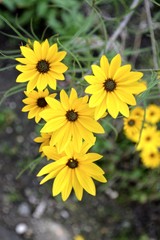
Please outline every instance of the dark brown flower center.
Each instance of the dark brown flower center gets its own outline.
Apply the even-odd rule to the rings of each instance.
[[[155,115],[155,112],[151,111],[153,112],[150,112],[151,117],[152,116]]]
[[[154,158],[155,156],[154,152],[153,154],[152,152],[150,155],[151,158]]]
[[[77,167],[78,167],[78,161],[75,159],[74,158],[70,158],[67,163],[67,165],[68,167],[73,169]]]
[[[39,73],[47,73],[48,72],[50,67],[49,64],[46,60],[41,60],[37,63],[36,67]]]
[[[68,112],[67,110],[66,117],[68,121],[72,121],[72,122],[76,121],[78,117],[78,113],[73,110],[69,110]]]
[[[149,136],[148,136],[144,139],[147,141],[151,141],[151,137]]]
[[[37,106],[41,108],[43,108],[47,106],[47,102],[46,102],[45,98],[41,97],[42,98],[37,99]]]
[[[128,125],[130,126],[134,126],[135,124],[135,120],[131,119],[128,121]]]
[[[103,86],[104,84],[104,89],[109,92],[114,91],[116,87],[116,82],[115,81],[111,79],[107,79],[104,83]]]

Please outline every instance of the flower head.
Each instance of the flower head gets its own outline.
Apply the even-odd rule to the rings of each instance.
[[[155,124],[159,122],[160,120],[160,107],[158,105],[154,104],[149,104],[151,105],[147,106],[146,113],[146,121],[152,124]]]
[[[139,118],[144,119],[144,109],[142,107],[138,106],[137,106],[131,110],[130,115],[135,116]]]
[[[151,150],[147,151],[142,151],[140,155],[141,156],[141,160],[145,167],[146,166],[148,168],[155,168],[160,167],[160,152],[157,150]]]
[[[49,146],[50,145],[50,141],[51,139],[52,133],[41,133],[41,136],[35,138],[34,141],[38,143],[40,143],[39,152],[42,152],[42,155],[44,155],[43,152],[43,147],[45,146]]]
[[[138,142],[139,139],[142,126],[142,120],[144,120],[140,118],[132,115],[127,118],[122,119],[124,120],[124,132],[127,138],[134,142]]]
[[[44,90],[48,84],[50,88],[55,89],[56,89],[56,80],[64,80],[64,76],[63,73],[67,70],[67,66],[65,64],[61,63],[61,60],[65,57],[66,53],[65,51],[58,52],[58,48],[56,43],[50,46],[48,41],[47,38],[44,42],[40,43],[38,41],[34,41],[33,45],[33,49],[27,46],[22,46],[20,47],[22,55],[25,57],[23,58],[16,58],[16,60],[22,64],[24,65],[17,65],[16,68],[18,70],[22,73],[17,77],[16,82],[28,82],[27,87],[27,92],[32,91],[36,86],[39,91]]]
[[[109,63],[107,57],[103,55],[100,60],[100,66],[92,65],[93,75],[85,76],[85,80],[90,84],[85,91],[85,92],[93,95],[90,97],[89,106],[91,107],[95,107],[95,119],[100,119],[106,110],[113,118],[117,117],[119,112],[126,117],[130,116],[129,115],[129,110],[128,105],[136,105],[136,101],[134,95],[134,94],[138,94],[146,90],[146,84],[143,82],[139,82],[143,75],[143,73],[139,72],[135,72],[131,71],[131,65],[127,65],[121,66],[121,57],[118,53],[112,60],[110,64]]]
[[[95,183],[94,185],[93,179],[102,182],[106,182],[107,180],[104,176],[104,171],[98,166],[94,162],[103,157],[96,153],[86,153],[91,146],[92,145],[85,142],[81,145],[80,151],[76,152],[75,145],[72,140],[65,149],[65,151],[61,154],[57,153],[56,147],[47,146],[42,149],[47,157],[54,160],[54,162],[48,164],[41,169],[37,176],[46,175],[40,183],[40,185],[51,179],[55,178],[53,183],[52,192],[53,196],[57,196],[60,192],[64,201],[68,198],[73,188],[78,200],[81,200],[83,195],[83,189],[90,194],[95,196],[96,194]]]
[[[55,94],[50,94],[49,96],[49,92],[48,89],[43,90],[45,91],[38,91],[34,90],[30,92],[25,91],[24,93],[28,97],[22,100],[22,101],[27,105],[22,108],[22,112],[29,112],[28,115],[28,119],[36,118],[35,119],[36,123],[37,123],[41,120],[40,113],[41,112],[45,109],[49,108],[49,106],[47,102],[46,101],[46,97],[50,96],[51,97],[53,98],[57,95]]]
[[[137,146],[137,150],[143,150],[147,152],[148,151],[157,151],[158,148],[160,148],[160,131],[154,126],[150,126],[148,125],[144,128],[143,128],[140,138],[140,140]]]
[[[44,110],[40,115],[47,122],[41,130],[41,132],[45,132],[48,133],[52,132],[51,144],[52,146],[57,145],[58,151],[62,152],[72,139],[78,151],[80,148],[83,140],[92,144],[93,145],[95,141],[95,137],[94,137],[93,133],[104,133],[104,129],[102,127],[94,118],[94,109],[89,108],[88,101],[88,96],[78,98],[76,90],[72,88],[69,97],[64,90],[61,90],[60,95],[60,101],[49,97],[46,100],[50,107],[50,109]]]

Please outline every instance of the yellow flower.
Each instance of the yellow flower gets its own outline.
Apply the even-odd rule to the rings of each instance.
[[[49,96],[49,92],[48,89],[43,90],[45,91],[38,91],[34,90],[30,92],[25,91],[24,93],[28,97],[22,100],[22,101],[27,105],[22,108],[22,112],[29,112],[28,115],[28,119],[36,118],[35,119],[36,123],[37,123],[41,120],[40,113],[41,112],[45,109],[49,108],[49,106],[47,102],[46,101],[46,97],[50,96],[51,97],[53,98],[57,95],[55,94],[50,94]]]
[[[130,113],[133,117],[134,116],[138,117],[142,119],[144,118],[144,109],[142,107],[138,106],[133,109],[132,110]]]
[[[140,132],[142,127],[142,121],[143,119],[131,114],[129,117],[130,118],[125,118],[123,119],[124,123],[124,132],[127,138],[134,142],[138,142],[140,136]]]
[[[145,167],[146,166],[148,168],[155,168],[160,167],[160,152],[157,150],[151,150],[147,151],[142,151],[140,155],[141,156],[141,160]]]
[[[153,124],[155,124],[159,122],[160,120],[160,107],[158,105],[154,104],[150,104],[146,109],[146,118],[145,120],[150,123]]]
[[[76,152],[75,145],[72,140],[65,149],[65,151],[61,154],[57,154],[56,147],[48,146],[42,148],[44,152],[47,157],[55,161],[43,167],[37,175],[38,176],[46,175],[40,183],[40,185],[51,179],[55,178],[53,183],[52,192],[53,196],[57,196],[61,192],[63,201],[67,199],[71,193],[72,189],[74,189],[75,194],[78,200],[81,200],[83,195],[83,189],[90,194],[94,196],[96,195],[96,191],[95,186],[93,179],[94,179],[100,182],[107,182],[106,178],[103,176],[104,172],[101,168],[94,163],[96,161],[103,157],[96,153],[87,153],[88,150],[92,145],[85,142],[81,145],[80,151]]]
[[[41,133],[41,136],[40,137],[36,137],[34,140],[35,142],[40,143],[42,143],[40,145],[39,152],[42,152],[43,153],[43,147],[45,146],[49,146],[50,145],[50,141],[51,139],[52,133]],[[43,155],[44,157],[44,154],[42,154]]]
[[[155,126],[150,126],[148,124],[146,128],[143,128],[140,138],[140,140],[137,146],[137,150],[152,151],[150,150],[154,151],[158,151],[157,150],[160,146],[160,131],[157,130]]]
[[[58,52],[58,48],[56,43],[50,46],[48,41],[47,38],[44,42],[40,43],[38,41],[34,41],[33,45],[33,49],[27,46],[22,46],[20,47],[22,55],[25,57],[23,58],[16,58],[16,60],[22,64],[24,65],[18,65],[17,64],[16,69],[23,73],[20,73],[15,82],[28,82],[27,87],[27,92],[32,91],[36,86],[39,91],[44,90],[48,84],[50,88],[55,89],[56,89],[56,80],[64,80],[64,76],[63,73],[67,70],[67,66],[65,64],[61,63],[61,60],[65,57],[66,53],[65,51]]]
[[[74,240],[85,240],[85,239],[82,235],[78,234],[79,235],[74,236]]]
[[[58,151],[62,152],[69,143],[72,138],[74,143],[77,150],[81,148],[82,140],[83,139],[93,145],[95,141],[95,137],[94,137],[93,133],[104,133],[104,129],[102,127],[94,118],[94,109],[89,108],[87,101],[88,101],[88,96],[78,98],[76,90],[72,88],[69,98],[64,90],[61,90],[60,95],[60,101],[49,97],[45,98],[51,109],[44,110],[40,115],[47,122],[41,130],[42,134],[44,132],[48,133],[53,132],[51,140],[51,146],[57,145]]]
[[[89,106],[91,107],[95,107],[95,119],[100,119],[106,110],[113,118],[117,117],[119,112],[126,117],[130,116],[129,115],[129,109],[128,105],[136,105],[136,101],[134,95],[134,94],[138,94],[146,90],[146,83],[137,81],[143,77],[143,73],[139,72],[135,72],[131,71],[131,65],[127,65],[121,66],[121,57],[118,53],[112,60],[110,64],[109,63],[107,57],[103,55],[100,60],[100,66],[92,65],[92,70],[94,75],[85,76],[85,80],[90,84],[85,91],[85,92],[93,95],[90,97]]]

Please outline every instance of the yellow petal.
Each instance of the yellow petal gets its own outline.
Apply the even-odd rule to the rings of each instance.
[[[72,172],[73,170],[72,169],[68,169],[67,176],[65,180],[65,186],[62,191],[62,200],[65,201],[67,200],[71,192],[72,188]]]
[[[119,77],[123,76],[129,72],[130,72],[131,68],[131,65],[129,64],[127,65],[126,65],[119,67],[114,76],[114,78],[115,80],[121,78]]]
[[[57,117],[57,118],[49,120],[44,126],[41,130],[41,132],[52,132],[56,130],[65,125],[67,121],[66,120],[64,117]]]
[[[59,52],[58,51],[54,58],[54,62],[58,62],[64,59],[67,53],[68,52],[62,51]]]
[[[41,52],[42,56],[42,59],[46,59],[49,49],[49,43],[47,39],[43,42],[42,41],[41,48],[42,54]]]
[[[127,104],[121,101],[118,102],[119,106],[119,113],[120,111],[122,115],[126,117],[129,117],[129,109]]]
[[[132,93],[130,93],[124,90],[123,88],[117,87],[115,91],[114,90],[115,95],[117,95],[121,101],[122,101],[128,104],[132,105],[136,105],[136,101],[134,95],[133,97]]]
[[[100,84],[99,79],[97,78],[93,75],[87,75],[83,78],[90,84]]]
[[[37,57],[32,49],[29,48],[24,46],[21,46],[20,48],[23,55],[23,56],[27,58],[30,62],[35,63],[38,61]]]
[[[78,122],[80,122],[82,126],[92,132],[99,133],[103,133],[105,132],[102,126],[95,120],[91,118],[83,116],[84,117],[79,117],[78,120]]]
[[[50,62],[54,62],[53,61],[57,53],[58,49],[56,42],[55,44],[54,44],[50,47],[46,57],[46,60]]]
[[[45,74],[39,74],[37,81],[37,89],[41,91],[45,89],[48,83],[47,83],[46,79]]]
[[[37,79],[35,77],[34,79],[30,80],[27,85],[27,92],[30,92],[31,91],[35,88],[37,83]]]
[[[60,62],[56,63],[51,63],[50,66],[52,71],[59,73],[64,73],[68,68],[66,65]]]
[[[68,175],[69,171],[68,166],[64,166],[64,168],[59,172],[54,181],[52,192],[54,197],[55,196],[58,195],[63,189],[64,188],[66,183],[65,181],[67,177],[71,177]]]
[[[77,199],[81,201],[82,199],[83,193],[83,189],[78,180],[75,173],[74,172],[73,170],[72,173],[72,183],[76,197],[77,197]]]
[[[107,183],[107,179],[102,175],[92,175],[92,179],[93,178],[98,181],[101,182],[105,183],[106,181]]]
[[[95,112],[94,116],[95,120],[97,120],[101,118],[105,112],[107,108],[106,100],[107,96],[106,94],[106,96],[101,103],[102,104],[100,104],[96,107],[95,108]]]
[[[102,89],[98,91],[90,97],[89,104],[90,107],[92,108],[97,106],[101,104],[101,103],[104,99],[106,95],[106,92]]]
[[[109,94],[108,92],[107,99],[107,108],[110,115],[114,118],[116,118],[118,115],[119,110],[119,106],[118,102],[119,104],[119,99],[116,97],[114,93],[110,92]]]
[[[106,79],[105,73],[104,73],[100,67],[96,65],[93,65],[91,66],[93,73],[99,81],[99,83],[103,83]]]
[[[102,87],[102,84],[93,84],[91,85],[87,87],[86,86],[85,92],[90,94],[94,94],[96,92],[101,91]]]
[[[95,185],[92,179],[81,170],[80,170],[77,168],[75,168],[75,172],[78,180],[80,184],[86,191],[92,195],[94,195],[95,197],[96,193]]]
[[[116,72],[121,65],[121,58],[120,54],[117,54],[111,61],[109,68],[109,78],[113,79],[114,76]]]
[[[102,70],[105,74],[106,80],[108,78],[109,74],[109,63],[107,57],[104,55],[103,55],[100,60],[100,66],[102,69]]]
[[[33,46],[34,52],[37,58],[37,62],[38,61],[42,60],[42,56],[41,45],[38,41],[34,41]]]

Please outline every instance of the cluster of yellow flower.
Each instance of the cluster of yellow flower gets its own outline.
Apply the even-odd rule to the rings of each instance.
[[[25,93],[26,97],[23,101],[26,105],[22,109],[23,112],[28,112],[28,119],[35,118],[36,124],[43,118],[44,124],[41,130],[41,136],[36,138],[35,141],[41,144],[39,150],[51,163],[48,164],[41,169],[37,176],[46,175],[41,182],[41,184],[51,179],[55,178],[53,184],[52,192],[54,197],[61,192],[63,201],[67,199],[73,189],[78,200],[81,200],[83,195],[83,189],[92,195],[96,194],[95,186],[93,179],[102,182],[107,181],[104,175],[105,172],[97,165],[93,163],[103,157],[99,154],[87,151],[95,144],[96,140],[95,134],[103,134],[105,131],[98,121],[100,118],[104,117],[108,114],[114,118],[118,117],[119,111],[124,117],[129,117],[129,109],[128,105],[136,105],[135,95],[136,95],[146,90],[146,83],[140,80],[143,75],[141,72],[135,72],[131,71],[131,65],[127,65],[121,66],[121,57],[118,53],[109,64],[107,57],[103,55],[100,60],[100,66],[96,65],[92,65],[93,74],[83,77],[90,85],[86,87],[85,93],[91,94],[78,97],[76,89],[71,88],[69,97],[64,89],[59,92],[49,93],[53,90],[56,91],[56,86],[57,80],[65,80],[64,74],[68,68],[62,61],[66,55],[65,51],[59,51],[56,43],[50,46],[48,39],[41,43],[35,40],[31,46],[21,46],[20,48],[23,58],[16,58],[19,63],[16,68],[21,72],[15,81],[20,82],[28,82]]]
[[[136,143],[137,143],[136,148],[137,151],[141,151],[140,155],[142,162],[146,167],[151,168],[156,168],[160,166],[160,130],[158,130],[158,125],[160,122],[160,106],[159,106],[155,104],[149,104],[145,110],[141,107],[137,107],[133,109],[130,113],[130,114],[129,118],[124,118],[124,131],[127,137],[127,138]]]

